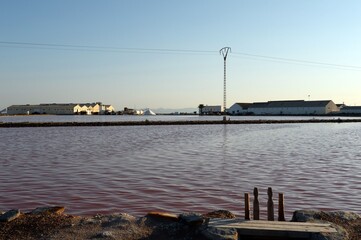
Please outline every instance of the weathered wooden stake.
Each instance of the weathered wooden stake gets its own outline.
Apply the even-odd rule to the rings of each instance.
[[[279,193],[279,197],[278,212],[278,221],[285,221],[284,210],[284,195],[283,193]]]
[[[255,187],[254,190],[254,194],[253,209],[253,219],[255,220],[259,220],[260,211],[259,207],[258,192],[258,188]]]
[[[245,220],[250,220],[250,197],[249,193],[245,193],[244,195],[245,199]]]
[[[274,221],[274,204],[272,198],[273,194],[272,189],[270,186],[268,189],[268,196],[267,209],[268,221]]]

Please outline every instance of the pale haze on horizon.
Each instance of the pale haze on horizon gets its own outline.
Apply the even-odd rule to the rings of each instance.
[[[1,0],[0,5],[0,110],[14,104],[63,103],[77,102],[81,103],[100,101],[106,104],[112,104],[118,111],[124,107],[139,108],[195,108],[201,103],[209,105],[223,105],[223,59],[219,52],[222,47],[232,47],[227,59],[227,108],[236,102],[251,102],[275,100],[331,100],[349,105],[361,105],[361,1],[311,0],[300,1],[278,0],[238,0],[230,1],[202,0],[167,1],[125,0],[121,1],[77,0],[48,1],[42,0]]]

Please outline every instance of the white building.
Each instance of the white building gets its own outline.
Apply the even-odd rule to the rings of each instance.
[[[222,109],[220,105],[211,106],[207,106],[207,105],[202,108],[202,113],[206,115],[219,114],[222,112]]]
[[[248,108],[253,104],[251,103],[235,103],[229,108],[227,112],[231,115],[244,115],[249,113],[249,112]]]
[[[7,108],[7,113],[10,114],[65,114],[63,115],[69,114],[73,114],[82,112],[83,110],[81,106],[77,104],[57,104],[53,103],[55,104],[46,104],[32,105],[28,104],[24,105],[13,105]]]
[[[82,104],[88,108],[89,114],[98,115],[102,115],[111,113],[115,112],[115,109],[110,105],[105,105],[100,102],[95,102],[97,103],[93,103],[89,104],[89,103]]]
[[[340,110],[340,114],[351,115],[361,115],[361,106],[343,106]]]
[[[287,101],[280,101],[258,102],[254,103],[248,107],[248,111],[256,115],[323,115],[340,111],[336,104],[331,100],[309,101],[299,100],[291,100]]]
[[[105,114],[109,112],[114,112],[114,108],[110,105],[103,105],[100,103],[91,103],[79,104],[75,103],[61,104],[51,103],[53,104],[46,104],[32,105],[28,104],[24,105],[13,105],[7,108],[7,113],[12,115],[21,114],[44,114],[61,115],[84,114]]]

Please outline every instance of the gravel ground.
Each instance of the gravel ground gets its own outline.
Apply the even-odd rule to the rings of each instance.
[[[13,240],[18,240],[25,239],[30,240],[35,239],[39,240],[51,239],[55,240],[59,239],[130,239],[147,239],[151,234],[151,229],[143,224],[139,224],[135,222],[125,221],[124,224],[110,224],[111,222],[108,216],[106,221],[103,217],[97,216],[89,218],[85,217],[76,217],[64,214],[48,213],[43,213],[41,214],[23,214],[13,221],[6,223],[0,223],[0,239]]]
[[[98,215],[91,217],[80,217],[56,213],[48,213],[32,214],[22,214],[16,219],[10,222],[0,222],[0,239],[8,240],[37,239],[43,240],[48,239],[54,240],[67,239],[103,239],[142,240],[150,240],[155,239],[159,240],[166,239],[201,239],[191,228],[187,228],[171,219],[155,219],[150,217],[136,218],[127,214],[102,215]],[[361,218],[346,222],[343,218],[333,217],[326,214],[322,215],[320,219],[331,222],[343,227],[348,233],[349,239],[353,240],[357,240],[361,239]],[[231,218],[235,216],[228,212],[224,214],[216,213],[210,213],[203,216],[210,217]]]
[[[343,219],[339,217],[334,217],[327,215],[329,214],[321,213],[320,219],[326,221],[331,222],[335,224],[344,228],[347,232],[350,240],[361,240],[361,218],[350,221],[346,221]]]

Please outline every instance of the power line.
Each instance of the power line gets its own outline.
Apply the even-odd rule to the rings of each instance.
[[[217,54],[219,51],[207,50],[182,49],[158,48],[127,48],[115,47],[103,46],[85,45],[63,44],[43,43],[27,42],[5,41],[0,41],[0,47],[19,48],[28,48],[52,50],[79,51],[103,52],[136,53],[163,54]],[[264,60],[265,61],[294,64],[299,64],[309,66],[321,66],[325,67],[332,68],[347,70],[361,70],[361,66],[347,65],[314,61],[289,58],[278,57],[265,55],[254,54],[245,52],[232,52],[232,57],[247,57]]]
[[[42,43],[24,42],[20,42],[0,41],[0,44],[11,47],[32,47],[49,49],[68,50],[68,49],[72,50],[99,51],[116,51],[125,52],[156,53],[199,53],[203,54],[210,53],[216,54],[218,52],[216,51],[195,50],[185,49],[176,49],[144,48],[128,48],[112,47],[104,46],[82,45],[62,44]]]
[[[293,63],[306,64],[321,65],[331,67],[344,68],[348,68],[357,70],[361,70],[361,66],[346,65],[329,63],[312,61],[307,60],[303,60],[288,58],[276,57],[263,55],[259,55],[241,52],[232,52],[232,54],[244,56],[249,57],[259,58],[263,59],[276,61],[281,62]]]

